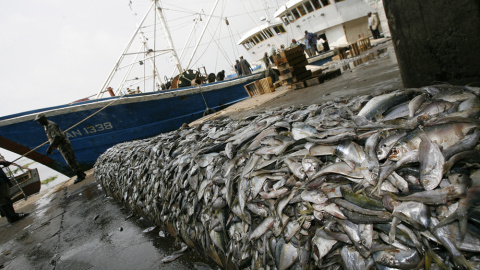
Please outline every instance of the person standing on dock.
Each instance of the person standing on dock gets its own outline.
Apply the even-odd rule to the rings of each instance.
[[[9,223],[13,223],[29,215],[25,213],[16,213],[13,207],[13,203],[10,197],[10,189],[8,184],[10,180],[3,170],[4,169],[0,169],[0,213],[3,218],[4,215]],[[0,161],[0,165],[7,167],[12,163],[4,160]]]
[[[312,51],[311,52],[312,56],[315,56],[317,52],[317,39],[316,34],[309,32],[305,30],[306,45],[308,46],[310,47]],[[307,41],[308,41],[308,45],[307,45]]]
[[[268,69],[270,66],[270,61],[268,55],[268,54],[269,53],[265,52],[263,59],[265,65],[265,69]]]
[[[50,144],[46,152],[47,155],[52,154],[53,150],[56,149],[60,152],[69,166],[75,173],[77,177],[73,184],[75,184],[85,179],[86,175],[80,168],[78,161],[76,159],[73,148],[70,142],[55,122],[48,120],[44,114],[42,112],[36,116],[35,120],[44,127],[48,140]]]
[[[242,57],[244,56],[240,56],[240,64],[242,72],[243,75],[247,75],[252,74],[250,67],[250,65],[247,60]]]
[[[378,29],[379,24],[379,20],[377,15],[370,12],[368,14],[368,24],[373,36],[373,39],[377,39],[380,38],[380,33]]]

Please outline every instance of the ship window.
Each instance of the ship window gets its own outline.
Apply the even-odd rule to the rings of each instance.
[[[267,35],[269,38],[274,36],[273,35],[273,34],[271,30],[269,29],[265,29],[266,36]]]
[[[312,3],[315,8],[316,9],[320,9],[322,7],[319,0],[311,0]]]
[[[254,40],[256,44],[260,43],[260,42],[256,36],[254,36],[253,39]]]
[[[288,25],[290,23],[288,19],[287,20],[287,16],[282,16],[282,20],[285,25]]]
[[[259,33],[259,35],[258,33],[256,37],[261,41],[265,40],[264,39],[261,33]]]
[[[291,11],[295,18],[298,19],[301,17],[301,16],[297,10],[298,9],[294,9]]]
[[[321,2],[323,6],[327,6],[330,5],[330,1],[328,0],[321,0]],[[336,1],[338,0],[334,0]]]
[[[335,0],[335,2],[341,2],[346,0]]]
[[[313,12],[314,10],[314,9],[311,4],[310,2],[305,2],[304,5],[308,13]]]
[[[289,21],[290,22],[291,22],[295,21],[295,17],[291,14],[293,13],[289,13],[288,12],[287,17]]]
[[[285,28],[281,25],[280,25],[273,27],[274,31],[278,34],[284,33],[286,32]]]
[[[307,13],[305,10],[304,6],[302,5],[300,5],[297,7],[299,11],[302,16],[306,15]]]
[[[249,42],[253,44],[252,46],[256,45],[255,41],[252,39],[250,39]]]

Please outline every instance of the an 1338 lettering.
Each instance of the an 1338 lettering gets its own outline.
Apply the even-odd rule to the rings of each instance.
[[[69,139],[90,134],[101,132],[106,130],[113,129],[113,125],[109,122],[105,122],[105,123],[93,125],[94,126],[89,126],[82,128],[77,129],[75,130],[71,130],[67,132],[65,132],[65,134]]]

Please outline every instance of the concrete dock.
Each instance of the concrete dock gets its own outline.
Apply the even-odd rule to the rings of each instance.
[[[188,249],[179,259],[166,263],[161,261],[182,247],[171,237],[163,237],[158,228],[152,228],[153,224],[141,217],[135,216],[121,205],[106,196],[94,178],[92,169],[85,180],[78,184],[73,184],[73,178],[42,194],[30,197],[27,201],[20,201],[14,205],[16,211],[30,213],[28,217],[11,225],[4,218],[0,219],[0,269],[190,269],[197,268],[208,269],[206,255]],[[356,58],[333,62],[329,64],[331,68],[342,68],[342,75],[318,85],[296,90],[290,90],[286,87],[281,87],[274,92],[254,97],[190,124],[195,124],[216,117],[229,117],[237,119],[263,111],[284,107],[315,104],[338,98],[402,88],[402,83],[392,43],[388,39],[375,42],[373,48]],[[210,267],[214,269],[215,265],[210,263]]]

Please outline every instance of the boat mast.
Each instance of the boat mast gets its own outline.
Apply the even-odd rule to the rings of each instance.
[[[201,19],[201,12],[203,8],[203,5],[199,12],[197,18],[194,20],[195,22],[188,37],[184,47],[183,48],[180,55],[180,60],[184,55],[184,54],[186,51],[187,46],[191,38],[194,33],[195,28],[198,23]],[[169,77],[173,77],[175,73],[175,70],[173,70],[171,76]]]
[[[104,92],[105,92],[108,85],[111,81],[115,72],[118,68],[119,65],[122,61],[125,55],[129,49],[135,38],[140,29],[151,10],[154,5],[155,5],[156,1],[151,3],[152,4],[143,18],[126,47],[118,60],[114,66],[110,74],[104,83],[102,87],[98,93],[97,92],[96,99],[97,99],[102,97]]]
[[[183,70],[181,66],[180,61],[176,53],[174,46],[169,29],[167,27],[163,13],[162,9],[159,5],[156,10],[156,14],[157,14],[159,18],[165,33],[166,38],[168,42],[169,46],[174,58],[179,74],[183,74]],[[158,0],[154,0],[155,5],[156,4]]]
[[[199,45],[206,30],[214,12],[219,1],[220,0],[217,0],[207,21],[199,39],[195,47],[191,57],[186,67],[187,70],[189,68],[194,56],[195,55]]]

